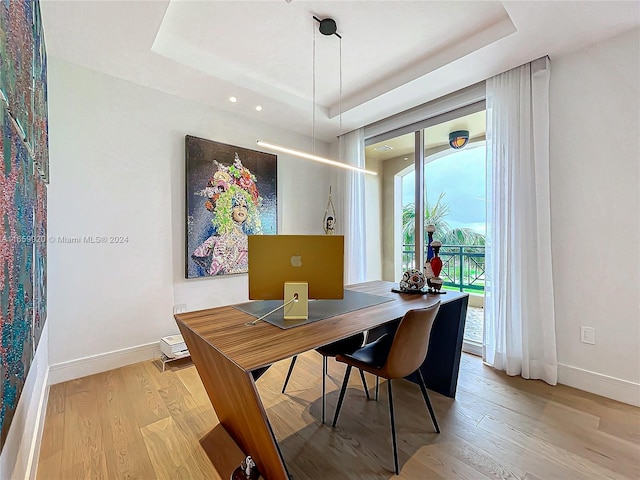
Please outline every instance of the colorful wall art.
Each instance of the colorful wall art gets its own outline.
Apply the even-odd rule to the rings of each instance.
[[[185,141],[186,151],[186,278],[192,278],[247,273],[247,236],[254,234],[277,234],[277,156],[186,135]]]
[[[46,59],[39,4],[36,0],[14,0],[0,2],[0,152],[0,451],[4,445],[46,320],[46,257],[48,158],[48,135],[46,73]]]

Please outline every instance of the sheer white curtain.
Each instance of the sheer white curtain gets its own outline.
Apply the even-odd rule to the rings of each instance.
[[[487,213],[485,319],[483,350],[483,361],[510,375],[520,375],[525,378],[540,379],[552,385],[557,384],[557,363],[550,230],[549,153],[549,90],[550,66],[548,56],[487,80]]]
[[[365,225],[365,186],[364,173],[349,171],[345,171],[345,193],[343,205],[344,217],[345,252],[345,267],[346,271],[345,279],[346,285],[366,281],[366,248]],[[362,128],[340,136],[340,157],[346,163],[363,168],[365,167],[364,139],[364,129]]]

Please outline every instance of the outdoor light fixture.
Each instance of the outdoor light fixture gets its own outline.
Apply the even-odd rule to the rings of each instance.
[[[449,144],[452,148],[456,149],[460,149],[467,145],[469,138],[469,131],[465,130],[460,130],[458,131],[454,131],[449,134]]]
[[[296,156],[305,159],[327,164],[333,166],[373,175],[377,175],[377,172],[357,167],[338,161],[315,155],[315,105],[316,107],[315,88],[315,29],[314,27],[313,46],[313,102],[312,125],[312,147],[313,153],[308,153],[294,149],[259,140],[256,141],[258,145],[265,148]],[[342,37],[337,32],[337,26],[335,20],[330,18],[320,19],[313,15],[313,19],[319,23],[318,30],[325,36],[336,35],[341,41]],[[339,113],[340,125],[340,137],[342,133],[342,64],[341,45],[340,47],[340,109]]]

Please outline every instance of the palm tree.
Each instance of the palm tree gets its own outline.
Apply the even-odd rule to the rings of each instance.
[[[450,212],[450,207],[442,201],[446,193],[442,191],[433,207],[426,201],[425,208],[425,225],[432,224],[436,227],[436,233],[435,237],[445,245],[485,245],[485,236],[474,231],[468,228],[452,228],[444,219]],[[408,245],[415,245],[415,207],[413,202],[403,207],[402,216],[402,230],[404,243]]]

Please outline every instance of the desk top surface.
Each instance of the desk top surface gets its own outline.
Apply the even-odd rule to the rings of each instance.
[[[176,321],[188,328],[204,339],[213,347],[244,370],[249,371],[353,335],[400,318],[410,309],[425,308],[440,300],[443,304],[467,296],[467,293],[449,291],[445,294],[436,295],[398,294],[390,291],[398,285],[392,282],[374,281],[345,287],[350,290],[390,297],[392,301],[329,318],[297,327],[284,330],[265,322],[259,322],[254,326],[246,326],[245,323],[256,319],[232,306],[226,306],[174,315]]]

